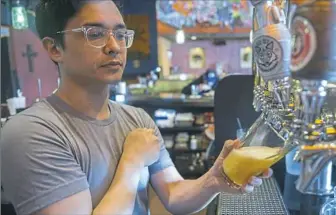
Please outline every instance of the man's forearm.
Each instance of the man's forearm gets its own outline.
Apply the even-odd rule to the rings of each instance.
[[[209,177],[208,172],[201,177],[195,180],[185,180],[177,182],[171,185],[169,193],[170,193],[169,198],[169,202],[167,208],[171,213],[184,215],[194,213],[199,211],[203,209],[216,197],[218,193],[214,187],[214,182],[212,177]]]
[[[143,165],[135,162],[129,162],[126,158],[121,158],[115,176],[111,185],[109,189],[101,201],[98,205],[93,212],[93,215],[126,215],[132,214],[135,202],[140,175]]]

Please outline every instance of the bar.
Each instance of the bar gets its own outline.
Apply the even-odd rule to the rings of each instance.
[[[139,1],[105,0],[80,1],[68,0],[2,0],[1,5],[1,89],[0,93],[1,197],[1,214],[9,215],[44,214],[131,214],[162,215],[177,214],[216,215],[336,215],[336,170],[334,162],[336,155],[336,64],[336,0],[251,0],[245,1],[209,0],[153,0]]]

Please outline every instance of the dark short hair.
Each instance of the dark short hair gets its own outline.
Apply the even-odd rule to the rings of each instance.
[[[35,20],[36,28],[40,38],[42,39],[46,37],[50,37],[54,39],[57,44],[64,47],[64,34],[56,34],[56,32],[63,31],[69,20],[74,17],[81,7],[86,3],[94,1],[113,1],[111,0],[41,0],[37,5],[35,10],[36,14]],[[122,5],[122,0],[113,0],[120,10]]]

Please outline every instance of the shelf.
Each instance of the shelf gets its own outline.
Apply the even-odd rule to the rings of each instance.
[[[166,150],[170,151],[168,152],[175,153],[199,153],[206,152],[206,149],[198,149],[194,150],[188,149],[174,149],[170,148]]]
[[[192,133],[203,132],[205,129],[205,127],[201,126],[195,126],[185,127],[181,126],[181,127],[164,128],[159,128],[160,132],[163,133],[169,133],[184,132],[188,132]]]
[[[126,99],[126,103],[130,105],[137,106],[150,106],[164,108],[184,107],[193,108],[214,108],[214,101],[212,97],[204,97],[199,99],[181,98],[166,98],[156,97],[142,96],[136,95],[138,96],[131,96]]]

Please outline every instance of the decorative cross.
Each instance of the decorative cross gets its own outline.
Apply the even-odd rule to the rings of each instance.
[[[33,45],[27,44],[26,49],[26,53],[22,53],[22,54],[23,57],[27,57],[28,59],[29,72],[34,72],[34,68],[33,59],[34,58],[36,57],[38,53],[33,51],[32,46]]]

